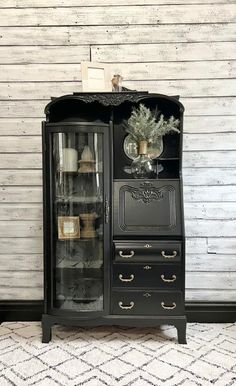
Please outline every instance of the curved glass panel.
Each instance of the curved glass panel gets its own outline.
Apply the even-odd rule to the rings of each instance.
[[[53,187],[54,197],[53,218],[54,224],[53,245],[55,258],[54,263],[54,307],[61,309],[80,311],[103,311],[103,305],[103,217],[103,137],[103,133],[80,132],[53,133]]]

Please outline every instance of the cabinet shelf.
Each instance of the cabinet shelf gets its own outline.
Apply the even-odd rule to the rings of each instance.
[[[129,179],[126,178],[122,179],[114,179],[114,182],[124,182],[131,183],[135,181],[137,182],[144,183],[149,183],[156,182],[163,179],[164,178],[149,179]],[[179,178],[167,178],[167,177],[164,179],[167,179],[171,181],[178,181],[181,179]]]
[[[56,270],[59,272],[64,272],[69,274],[71,272],[75,270],[76,274],[76,280],[77,278],[90,279],[96,278],[100,279],[102,276],[102,264],[100,263],[101,265],[98,267],[94,268],[90,267],[91,268],[72,267],[64,267],[56,266]]]
[[[56,266],[56,269],[67,270],[76,270],[77,273],[80,269],[81,270],[84,272],[86,272],[86,270],[100,270],[102,268],[103,262],[96,263],[92,264],[88,267],[82,267],[80,266],[84,263],[78,262],[73,265],[69,266],[60,266],[60,264]],[[84,276],[84,275],[85,274],[81,275]]]
[[[79,298],[67,297],[64,299],[60,299],[60,298],[56,300],[57,307],[62,310],[67,310],[69,309],[73,311],[82,312],[91,312],[102,311],[103,307],[103,296],[101,295],[97,297],[85,298],[83,299]]]
[[[87,199],[82,199],[81,197],[77,197],[69,196],[67,197],[57,197],[55,201],[55,202],[60,204],[60,203],[64,204],[68,203],[79,204],[94,204],[101,203],[104,201],[100,199],[91,199],[93,198]]]
[[[155,159],[155,161],[176,161],[180,159],[179,157],[162,157]]]
[[[78,175],[88,175],[101,174],[104,172],[101,171],[87,172],[79,172],[78,170]]]
[[[87,304],[91,302],[93,302],[97,300],[97,297],[93,297],[95,298],[67,298],[67,301],[73,301],[74,303],[78,303]]]
[[[88,175],[101,174],[104,172],[100,171],[85,172],[73,171],[68,171],[58,170],[57,173],[60,173],[70,175],[70,174],[73,175]]]
[[[99,239],[99,236],[91,238],[79,238],[63,239],[59,239],[58,237],[57,241],[64,243],[69,242],[77,243],[78,242],[82,243],[83,242],[87,243],[89,242],[94,243],[92,242],[97,242],[101,241],[101,242],[103,241]]]

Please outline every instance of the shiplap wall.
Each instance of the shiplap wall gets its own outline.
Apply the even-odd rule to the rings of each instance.
[[[122,73],[127,87],[172,95],[179,94],[186,109],[184,132],[184,187],[187,242],[187,299],[203,301],[236,301],[236,142],[236,80],[236,1],[223,0],[33,0],[1,0],[0,6],[0,299],[42,299],[42,230],[41,123],[44,107],[51,97],[81,90],[81,79],[80,62],[85,59],[110,63],[114,73]]]

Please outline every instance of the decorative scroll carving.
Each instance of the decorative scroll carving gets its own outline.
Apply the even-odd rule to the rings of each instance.
[[[86,103],[97,102],[105,106],[117,106],[126,101],[135,103],[139,101],[139,100],[142,96],[147,94],[148,93],[132,92],[116,92],[112,93],[103,93],[85,94],[87,93],[82,94],[78,93],[78,94],[75,93],[76,98],[85,102]]]
[[[141,183],[139,188],[132,187],[127,185],[125,190],[131,193],[132,198],[136,200],[141,201],[145,204],[148,204],[154,201],[163,199],[163,195],[164,191],[163,187],[161,188],[156,188],[153,184],[148,182]]]
[[[52,109],[54,107],[60,111],[60,103],[66,101],[74,101],[78,100],[87,103],[97,102],[104,106],[118,106],[125,102],[136,103],[142,101],[143,98],[148,97],[156,99],[163,98],[169,100],[173,102],[179,106],[181,112],[185,111],[182,105],[175,97],[168,97],[164,95],[160,94],[154,94],[147,91],[141,91],[132,90],[122,87],[122,92],[74,92],[73,94],[65,95],[61,97],[51,97],[51,102],[47,104],[45,108],[46,119],[49,123],[49,117],[52,111],[54,116],[55,113]],[[55,121],[55,117],[50,117],[50,122]],[[67,108],[62,103],[62,109]],[[58,113],[56,112],[56,116]]]
[[[176,199],[175,197],[176,189],[173,185],[162,185],[159,183],[144,181],[146,182],[134,182],[128,186],[128,184],[120,186],[119,191],[119,204],[117,208],[118,212],[118,222],[119,230],[123,232],[132,232],[136,234],[153,234],[159,232],[166,232],[174,230],[177,226]],[[137,211],[133,217],[133,210]],[[155,222],[152,218],[156,218]],[[135,203],[131,204],[133,200]],[[151,209],[147,207],[150,205]],[[148,216],[154,216],[151,218]]]
[[[47,119],[50,113],[51,107],[65,100],[79,100],[88,103],[97,102],[105,106],[118,106],[126,101],[136,103],[140,101],[144,97],[148,95],[148,91],[143,91],[139,92],[134,90],[129,90],[123,87],[123,91],[119,92],[101,92],[93,93],[79,92],[75,92],[71,95],[67,95],[57,98],[52,97],[51,102],[46,105],[45,110],[45,114],[47,115]]]

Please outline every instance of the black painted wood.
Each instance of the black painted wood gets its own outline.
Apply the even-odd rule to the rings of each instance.
[[[164,290],[175,289],[181,289],[181,265],[173,264],[157,264],[150,263],[146,264],[113,264],[113,287],[126,288],[144,287],[147,288],[156,288]]]
[[[155,241],[148,239],[146,241],[132,240],[124,240],[120,241],[118,240],[114,241],[114,258],[115,262],[127,263],[132,262],[151,262],[155,263],[159,262],[166,263],[171,263],[180,262],[182,258],[181,246],[181,242],[169,240],[167,241]]]
[[[177,236],[181,235],[180,205],[179,186],[179,181],[173,180],[131,180],[125,181],[114,181],[114,198],[113,202],[114,212],[114,218],[113,223],[114,235],[118,237],[133,236],[140,236],[145,237],[150,235],[161,236]]]
[[[181,166],[182,168],[182,148],[183,106],[177,99],[163,95],[138,92],[123,92],[121,93],[77,93],[53,99],[45,108],[46,120],[43,124],[44,182],[44,266],[45,270],[44,283],[44,313],[42,319],[43,341],[48,342],[51,338],[51,326],[56,323],[85,326],[107,324],[117,324],[132,326],[153,326],[165,323],[177,326],[179,343],[186,343],[186,319],[184,306],[185,290],[185,247]],[[105,195],[108,199],[104,213],[107,219],[104,223],[105,234],[103,275],[104,279],[104,312],[76,312],[54,307],[55,287],[53,264],[56,254],[54,243],[56,233],[52,219],[53,197],[52,184],[53,178],[51,132],[88,131],[92,127],[104,134],[104,161],[106,170],[104,178]],[[134,180],[132,176],[125,171],[125,166],[129,166],[131,161],[125,155],[123,149],[123,141],[126,135],[123,123],[130,115],[133,107],[142,102],[151,109],[157,109],[167,117],[173,115],[180,120],[180,135],[169,135],[164,138],[164,149],[159,161],[163,163],[164,169],[155,180]],[[107,216],[108,206],[111,210]],[[125,307],[134,304],[130,309]]]
[[[173,316],[178,315],[180,316],[184,314],[184,305],[182,293],[181,291],[159,291],[150,289],[152,290],[132,290],[128,291],[124,290],[113,290],[112,294],[111,303],[111,308],[112,314],[119,315],[136,315]]]

